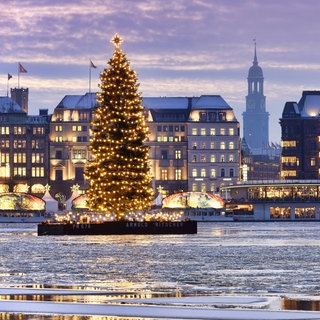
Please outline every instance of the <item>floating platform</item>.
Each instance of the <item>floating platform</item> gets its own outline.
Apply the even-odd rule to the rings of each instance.
[[[137,222],[129,221],[109,221],[111,222],[82,224],[76,223],[70,223],[66,224],[60,223],[48,223],[38,224],[38,236],[53,235],[128,235],[133,234],[131,235],[174,234],[197,234],[197,221],[174,221],[170,222],[154,221]]]

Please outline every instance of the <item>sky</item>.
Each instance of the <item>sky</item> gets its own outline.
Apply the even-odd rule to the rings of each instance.
[[[107,65],[112,55],[114,47],[110,41],[116,32],[123,38],[122,48],[138,76],[140,84],[139,89],[143,97],[174,96],[189,97],[210,94],[220,95],[233,108],[242,130],[242,114],[245,110],[248,71],[253,61],[254,43],[256,39],[258,61],[264,73],[264,93],[266,97],[266,108],[269,113],[269,141],[281,142],[281,130],[279,122],[286,101],[300,101],[303,90],[320,90],[320,1],[314,0],[114,0],[0,0],[0,96],[6,96],[8,88],[18,87],[29,88],[29,114],[38,114],[40,109],[48,109],[50,114],[65,95],[98,91],[99,75]],[[28,71],[18,76],[18,62]],[[98,67],[89,69],[89,59]],[[7,81],[9,72],[13,77]],[[91,71],[91,86],[89,80]]]

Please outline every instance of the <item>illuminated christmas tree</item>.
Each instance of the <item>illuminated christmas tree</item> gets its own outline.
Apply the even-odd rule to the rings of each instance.
[[[87,204],[92,211],[113,212],[118,220],[122,220],[126,212],[130,212],[138,210],[143,210],[149,207],[153,198],[153,191],[150,184],[152,179],[150,174],[149,149],[144,143],[150,133],[146,124],[141,96],[138,91],[137,74],[130,68],[130,64],[120,46],[122,39],[116,34],[112,40],[115,47],[113,56],[108,63],[108,67],[101,73],[99,86],[101,90],[98,94],[98,101],[99,105],[96,109],[94,119],[92,123],[92,137],[90,147],[92,157],[86,169],[86,175],[89,179],[89,187],[87,191]]]

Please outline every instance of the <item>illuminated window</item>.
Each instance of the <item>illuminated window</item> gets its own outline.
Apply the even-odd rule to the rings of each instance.
[[[10,140],[4,139],[6,140],[1,140],[0,143],[0,145],[2,149],[5,148],[9,148],[10,146]]]
[[[32,143],[32,149],[39,149],[40,148],[40,144],[39,140],[35,139],[33,139],[31,145]]]
[[[192,169],[192,177],[197,177],[197,169]]]
[[[234,162],[234,155],[232,154],[230,155],[229,156],[229,162]]]
[[[61,136],[56,136],[55,138],[55,142],[63,142],[63,137]]]
[[[36,135],[41,135],[45,134],[45,128],[43,127],[33,127],[33,134]]]
[[[215,162],[215,156],[213,153],[210,157],[210,162]]]
[[[62,125],[56,125],[55,127],[55,131],[58,132],[62,132]]]
[[[210,171],[210,174],[211,178],[215,178],[216,176],[216,169],[212,168]]]
[[[12,132],[16,135],[26,134],[26,127],[22,126],[14,126],[13,131],[15,132]]]
[[[206,129],[205,128],[201,128],[201,135],[206,135]]]
[[[281,143],[283,148],[292,147],[296,147],[296,141],[282,141]]]
[[[216,133],[216,132],[215,128],[210,128],[210,135],[215,135]]]
[[[201,192],[205,193],[206,191],[206,185],[207,184],[203,183],[201,185]]]
[[[182,154],[181,150],[175,150],[175,159],[181,159],[182,155]]]
[[[315,158],[313,156],[310,160],[310,166],[315,166],[316,164]]]
[[[86,159],[86,150],[73,150],[73,159]]]
[[[180,169],[176,169],[175,172],[175,180],[181,180],[182,178],[182,170]]]
[[[215,148],[215,143],[213,142],[210,143],[210,148],[213,149]]]
[[[206,156],[205,155],[201,155],[201,162],[206,162]]]
[[[193,144],[193,149],[197,149],[197,143],[195,141]]]
[[[225,135],[225,128],[220,128],[220,135]]]
[[[3,135],[9,135],[10,131],[9,133],[9,127],[5,126],[1,127],[0,128],[0,134]]]
[[[77,142],[77,136],[73,136],[72,138],[72,142]],[[57,141],[57,136],[56,138],[56,143]],[[58,141],[61,142],[63,141]],[[62,138],[62,137],[61,136],[61,138]]]
[[[201,177],[206,177],[206,169],[202,168],[204,169],[201,169]]]
[[[192,135],[197,135],[197,128],[192,128]]]
[[[14,149],[22,149],[26,148],[26,140],[22,139],[18,139],[13,141],[13,145]]]
[[[0,158],[1,164],[9,163],[10,159],[10,154],[8,153],[1,152],[0,154]]]
[[[26,163],[26,153],[14,153],[13,156],[13,162],[16,163]]]
[[[234,135],[234,128],[229,128],[229,134],[230,136]]]
[[[225,142],[220,142],[220,149],[224,150],[225,148]]]
[[[168,141],[168,137],[167,136],[163,136],[163,142],[167,142]]]
[[[281,172],[281,177],[296,177],[296,170],[284,170],[282,171]]]
[[[229,149],[234,149],[234,142],[229,142]]]
[[[197,156],[195,155],[193,155],[192,160],[192,162],[197,162]]]
[[[211,192],[215,192],[215,184],[211,184],[210,186],[210,190]]]
[[[14,176],[24,176],[22,177],[26,176],[26,168],[24,167],[15,167],[14,166],[13,171]]]
[[[225,155],[221,155],[220,158],[220,162],[224,162],[225,160]]]
[[[42,167],[32,167],[32,177],[44,177],[44,168]]]
[[[73,125],[72,128],[73,133],[74,132],[78,132],[85,131],[81,125]]]
[[[196,183],[193,183],[192,186],[192,191],[195,192],[197,191],[197,187]]]
[[[206,143],[204,142],[203,141],[201,147],[202,145],[202,149],[205,149],[206,147]]]
[[[161,180],[168,180],[168,173],[167,169],[162,169],[161,172]]]

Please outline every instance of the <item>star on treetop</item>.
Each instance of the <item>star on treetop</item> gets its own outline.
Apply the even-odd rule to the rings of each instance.
[[[122,43],[123,39],[116,33],[112,39],[111,42],[114,44],[115,48],[119,48],[121,43]]]

